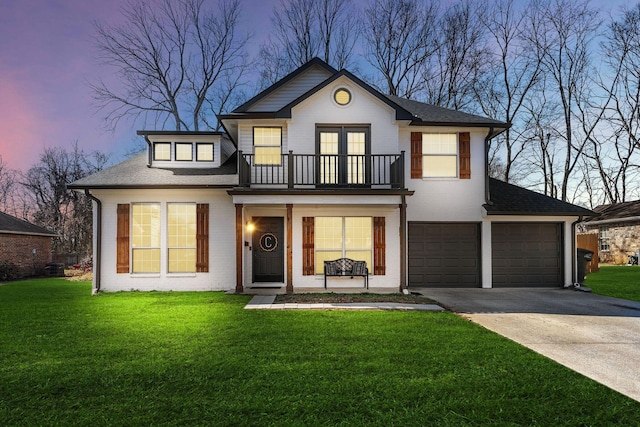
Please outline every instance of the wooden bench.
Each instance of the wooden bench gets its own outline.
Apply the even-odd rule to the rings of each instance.
[[[341,258],[330,261],[324,261],[324,287],[327,288],[327,277],[348,277],[352,278],[356,276],[364,277],[364,284],[366,289],[368,289],[368,277],[369,273],[365,261],[358,261],[347,258]]]

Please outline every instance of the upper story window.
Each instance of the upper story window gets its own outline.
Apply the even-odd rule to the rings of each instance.
[[[423,178],[456,178],[458,175],[458,143],[456,134],[434,134],[424,133],[422,136],[422,153],[423,159],[422,164]]]
[[[259,165],[281,165],[282,128],[278,127],[254,127],[253,143],[254,145],[254,164]]]
[[[193,161],[193,143],[175,143],[175,157],[176,161]]]
[[[171,161],[171,142],[155,142],[153,145],[153,159],[157,161]]]
[[[212,143],[197,143],[196,146],[196,161],[214,161],[214,147]]]
[[[352,96],[349,90],[348,90],[344,88],[340,88],[334,92],[334,101],[339,105],[344,106],[350,103],[351,101]]]
[[[610,249],[610,234],[609,227],[605,226],[599,228],[599,250],[603,252],[608,252]]]

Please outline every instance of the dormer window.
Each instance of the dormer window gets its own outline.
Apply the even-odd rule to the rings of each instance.
[[[153,151],[154,149],[153,158],[156,161],[171,161],[171,142],[157,142],[153,144]]]
[[[193,147],[192,143],[175,143],[175,157],[176,161],[193,161]]]
[[[212,143],[197,143],[196,146],[196,161],[214,161],[214,147]]]
[[[228,160],[235,150],[235,146],[222,132],[212,131],[154,131],[139,131],[138,135],[144,135],[148,145],[148,166],[160,168],[199,169],[218,168]]]

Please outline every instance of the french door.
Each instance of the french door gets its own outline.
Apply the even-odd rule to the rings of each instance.
[[[368,183],[368,166],[367,157],[370,153],[369,127],[337,126],[317,126],[317,151],[318,155],[317,174],[317,182],[321,185],[364,185]]]

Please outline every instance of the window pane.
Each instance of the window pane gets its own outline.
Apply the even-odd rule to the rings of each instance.
[[[372,246],[372,217],[345,217],[345,237],[344,246],[346,250],[355,249],[365,249],[370,251]]]
[[[160,247],[160,204],[133,204],[131,220],[132,224],[131,235],[132,248],[141,247]]]
[[[281,146],[281,128],[265,128],[255,127],[254,130],[254,146]]]
[[[214,148],[213,144],[196,144],[196,161],[214,161]]]
[[[457,154],[457,134],[423,134],[423,154]]]
[[[154,160],[163,161],[171,161],[171,144],[166,142],[158,142],[154,144]]]
[[[340,135],[336,132],[320,132],[320,154],[321,154],[319,166],[320,178],[320,183],[325,184],[334,184],[338,182],[338,158],[337,156],[339,148],[338,139]]]
[[[316,217],[315,224],[315,246],[316,250],[331,249],[341,250],[343,237],[342,232],[342,217]]]
[[[440,177],[453,178],[457,177],[457,156],[423,156],[423,177]]]
[[[191,273],[196,271],[196,249],[176,248],[168,248],[168,269],[169,273]]]
[[[148,249],[132,248],[132,273],[160,273],[160,249]]]
[[[191,161],[192,159],[192,144],[190,143],[176,143],[176,160],[179,161]]]

